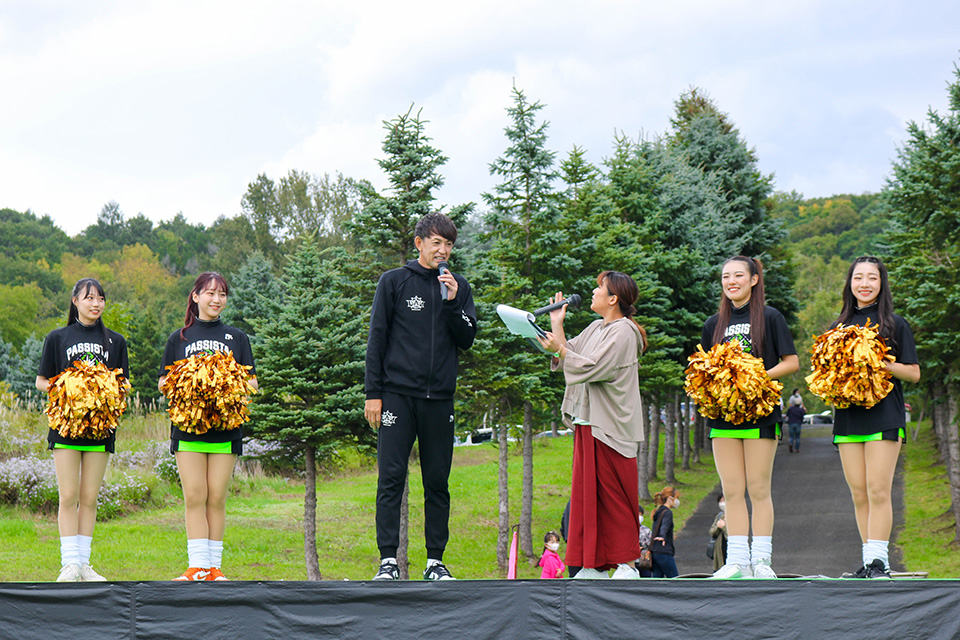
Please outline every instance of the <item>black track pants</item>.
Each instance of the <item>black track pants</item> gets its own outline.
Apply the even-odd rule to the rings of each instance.
[[[424,490],[425,540],[428,557],[441,560],[449,535],[448,527],[450,504],[448,480],[451,467],[454,433],[454,399],[442,400],[425,399],[384,392],[381,425],[378,435],[378,465],[379,473],[376,507],[377,542],[382,557],[395,557],[399,543],[400,508],[410,454],[415,440],[419,441],[419,454]]]

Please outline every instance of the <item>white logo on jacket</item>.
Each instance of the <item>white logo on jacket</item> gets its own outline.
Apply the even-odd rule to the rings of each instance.
[[[414,311],[421,311],[425,306],[425,301],[416,295],[406,301],[408,308]]]
[[[472,327],[472,321],[466,313],[462,311],[462,318],[465,323],[469,326]]]

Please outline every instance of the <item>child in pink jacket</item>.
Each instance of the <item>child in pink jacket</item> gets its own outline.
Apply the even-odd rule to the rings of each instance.
[[[566,567],[557,552],[559,548],[560,537],[553,531],[549,531],[544,537],[544,551],[538,565],[543,567],[540,579],[553,579],[562,578]]]

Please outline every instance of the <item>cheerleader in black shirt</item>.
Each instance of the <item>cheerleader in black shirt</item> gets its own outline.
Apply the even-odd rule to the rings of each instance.
[[[889,578],[888,542],[892,527],[892,483],[901,445],[905,438],[906,421],[902,381],[917,383],[921,376],[915,344],[910,326],[901,316],[894,314],[887,271],[880,259],[873,257],[859,257],[850,267],[842,294],[843,302],[841,313],[831,328],[839,324],[852,325],[876,324],[896,362],[885,362],[885,369],[893,375],[893,390],[871,409],[855,406],[835,410],[834,441],[838,448],[845,477],[852,495],[862,546],[863,567],[843,577],[870,578]]]
[[[227,579],[220,570],[222,556],[226,514],[225,505],[228,487],[237,457],[241,452],[243,434],[241,428],[226,430],[210,430],[202,434],[188,433],[171,424],[171,450],[175,455],[184,495],[188,554],[188,569],[176,581],[222,581]],[[227,304],[228,286],[221,274],[206,272],[198,277],[188,297],[185,326],[170,335],[165,348],[158,386],[162,388],[169,366],[188,357],[216,351],[230,352],[239,365],[254,367],[254,362],[248,337],[240,330],[222,323],[219,316]],[[257,382],[255,377],[249,381],[256,390]],[[250,368],[250,374],[255,376],[255,368]]]
[[[48,432],[48,448],[53,450],[59,495],[58,523],[61,545],[61,571],[56,581],[106,581],[90,565],[91,546],[97,511],[97,500],[110,453],[114,453],[115,433],[101,440],[81,438],[68,438],[51,428]],[[53,331],[45,339],[35,387],[44,393],[49,391],[50,379],[66,370],[77,360],[90,364],[101,362],[109,369],[121,369],[125,378],[129,378],[127,347],[124,336],[105,328],[101,318],[106,304],[102,286],[94,278],[84,278],[77,282],[72,292],[67,326]]]
[[[708,421],[715,461],[726,502],[728,540],[726,564],[715,572],[713,578],[777,578],[771,566],[774,513],[771,492],[772,471],[780,433],[780,408],[776,406],[772,413],[753,422],[736,425],[720,419]],[[776,379],[799,370],[799,360],[784,317],[775,309],[766,305],[761,261],[749,257],[737,256],[723,264],[721,279],[722,294],[718,314],[707,319],[702,334],[702,347],[707,350],[717,343],[735,340],[740,342],[744,352],[762,359],[769,378]],[[753,517],[748,517],[745,492],[750,494]],[[747,543],[752,523],[752,545]]]

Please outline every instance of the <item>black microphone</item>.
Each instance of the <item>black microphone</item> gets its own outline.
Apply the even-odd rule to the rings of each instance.
[[[439,275],[442,275],[449,272],[449,268],[448,264],[444,259],[438,262]],[[441,301],[445,301],[447,298],[447,285],[442,281],[440,281],[440,289]]]
[[[554,310],[559,309],[565,305],[568,305],[573,308],[579,308],[581,301],[581,297],[577,294],[572,294],[567,298],[543,307],[532,312],[534,316],[542,315],[550,312]]]

